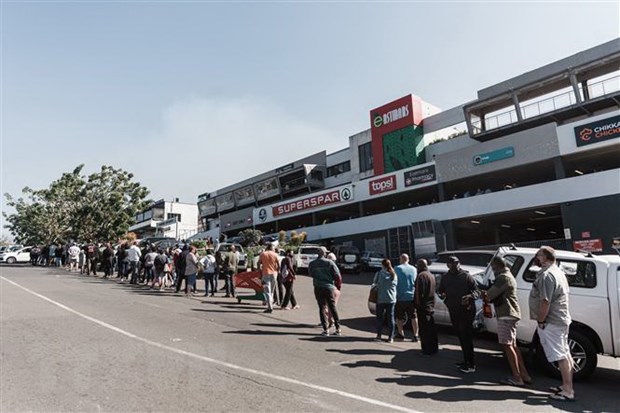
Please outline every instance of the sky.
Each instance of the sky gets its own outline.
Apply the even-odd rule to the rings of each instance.
[[[369,128],[369,110],[411,93],[444,110],[474,100],[478,90],[619,37],[620,2],[407,2],[351,1],[347,2],[59,1],[0,1],[1,20],[1,192],[19,196],[25,185],[38,190],[83,163],[87,174],[107,164],[133,172],[137,180],[151,190],[150,198],[196,202],[197,195],[227,186],[320,151],[334,152],[347,146],[349,136]]]

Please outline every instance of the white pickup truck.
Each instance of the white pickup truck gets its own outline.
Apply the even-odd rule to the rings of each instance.
[[[597,353],[616,357],[620,356],[620,256],[616,255],[595,256],[590,254],[556,250],[557,265],[564,271],[570,286],[569,301],[569,309],[572,320],[569,335],[569,344],[575,365],[574,372],[575,380],[582,379],[592,374],[597,365]],[[529,319],[529,294],[539,268],[534,265],[534,257],[538,249],[510,247],[502,247],[496,253],[505,259],[517,281],[518,295],[523,319],[518,323],[517,338],[520,342],[535,346],[539,359],[551,375],[559,376],[559,371],[555,365],[547,362],[538,341],[536,321]],[[491,332],[497,333],[496,318],[485,319],[486,328]],[[484,277],[485,282],[492,281],[494,276],[488,267]]]

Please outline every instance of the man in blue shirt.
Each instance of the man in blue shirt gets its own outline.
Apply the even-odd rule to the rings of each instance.
[[[414,303],[414,285],[417,274],[416,268],[409,264],[409,256],[406,254],[401,254],[400,259],[400,265],[396,266],[395,270],[398,279],[397,290],[397,300],[395,308],[395,313],[397,328],[397,333],[394,340],[400,341],[404,341],[404,326],[406,319],[411,321],[413,335],[412,342],[418,342],[418,325]]]

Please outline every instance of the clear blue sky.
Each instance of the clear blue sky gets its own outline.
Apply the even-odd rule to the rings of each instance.
[[[177,197],[194,203],[198,194],[216,189],[324,149],[330,152],[346,147],[350,135],[369,128],[368,110],[411,92],[444,110],[476,98],[477,90],[618,37],[619,2],[543,3],[385,3],[324,3],[92,2],[2,2],[2,191],[18,195],[24,186],[41,188],[82,162],[90,173],[105,163],[131,171],[150,189],[152,199]]]

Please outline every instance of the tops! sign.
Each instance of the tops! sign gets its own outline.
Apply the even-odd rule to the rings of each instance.
[[[390,176],[377,179],[369,181],[369,192],[371,196],[382,193],[392,191],[397,189],[396,175],[390,175]]]
[[[347,186],[341,189],[338,189],[290,202],[278,205],[272,207],[272,213],[274,217],[293,213],[336,203],[349,201],[349,200],[353,199],[353,195],[351,187]]]
[[[596,143],[607,140],[620,137],[620,115],[600,121],[586,124],[575,127],[574,131],[577,145],[578,147]]]

